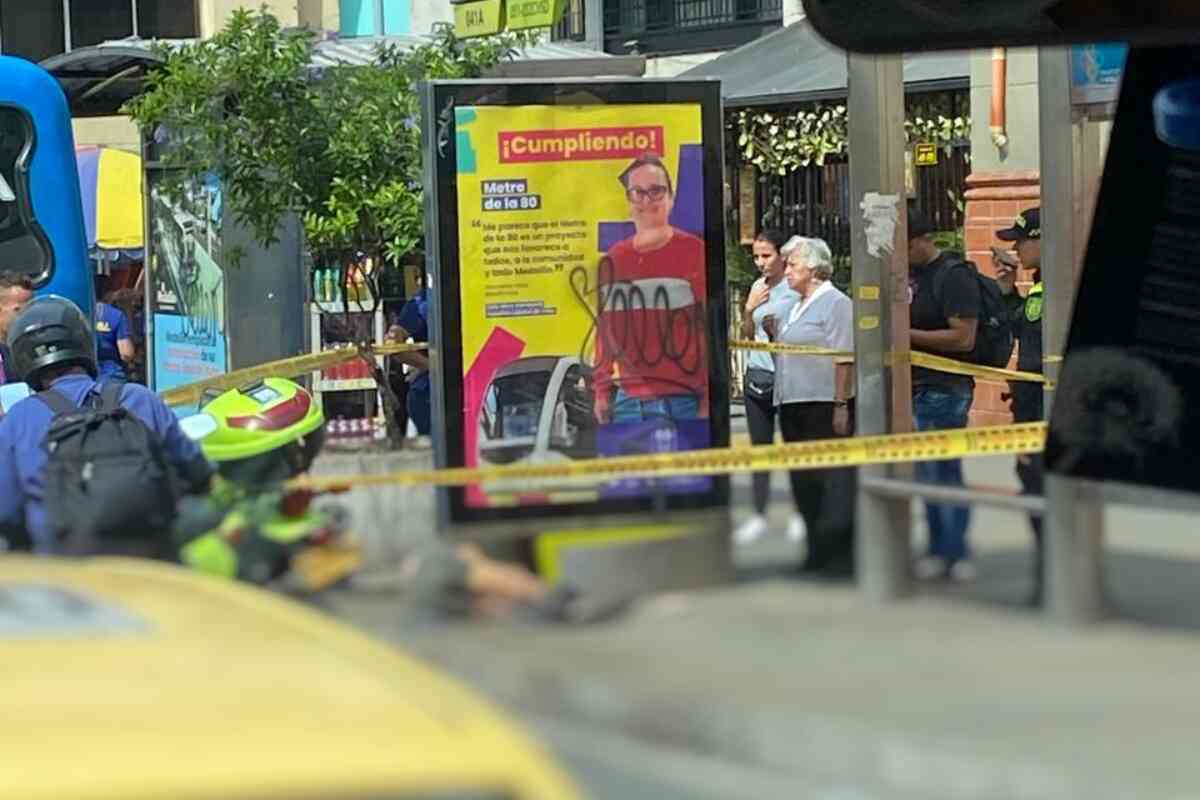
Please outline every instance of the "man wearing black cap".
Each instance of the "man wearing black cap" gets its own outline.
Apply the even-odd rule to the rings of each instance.
[[[974,270],[959,254],[941,251],[933,240],[934,226],[925,218],[910,207],[908,217],[910,280],[910,338],[912,349],[966,361],[975,348],[982,297]],[[914,422],[919,431],[966,428],[974,393],[973,377],[915,367],[911,368]],[[923,579],[948,578],[962,582],[974,578],[967,540],[970,507],[925,502],[929,539],[928,554],[917,562],[917,575]],[[960,487],[964,484],[961,458],[936,462],[920,462],[915,466],[919,480]]]
[[[1016,258],[996,248],[997,281],[1009,302],[1012,313],[1013,327],[1018,343],[1018,370],[1040,374],[1043,370],[1043,336],[1042,329],[1043,287],[1040,269],[1041,247],[1040,208],[1031,208],[1017,217],[1012,227],[996,232],[997,239],[1012,243]],[[1024,381],[1010,381],[1010,397],[1014,423],[1041,421],[1044,417],[1042,384]],[[1017,456],[1017,473],[1022,485],[1024,494],[1039,495],[1043,494],[1043,456],[1039,453]],[[1036,515],[1030,517],[1035,539],[1034,589],[1031,601],[1035,606],[1042,603],[1043,572],[1043,554],[1042,519]],[[1032,271],[1033,285],[1023,298],[1015,287],[1018,266]]]

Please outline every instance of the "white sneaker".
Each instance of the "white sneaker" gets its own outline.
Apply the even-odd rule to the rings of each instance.
[[[752,543],[762,537],[768,531],[768,523],[766,517],[757,513],[740,525],[735,531],[733,537],[735,545],[746,545]]]
[[[947,567],[945,559],[937,556],[926,556],[917,560],[914,570],[916,577],[920,580],[928,581],[940,579],[946,576],[947,572]]]
[[[957,583],[966,583],[974,581],[977,576],[977,570],[971,561],[967,560],[961,560],[954,563],[949,570],[949,576],[951,580]]]
[[[806,537],[806,524],[803,516],[799,514],[794,514],[790,520],[787,529],[787,537],[790,542],[795,543],[799,543],[804,541]]]

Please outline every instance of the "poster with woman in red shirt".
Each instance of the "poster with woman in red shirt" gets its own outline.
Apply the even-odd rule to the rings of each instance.
[[[600,263],[599,280],[602,309],[598,319],[594,376],[596,417],[599,422],[639,422],[658,417],[681,421],[708,417],[708,375],[704,305],[706,295],[706,257],[704,240],[669,223],[676,198],[670,173],[657,155],[647,154],[635,160],[621,176],[636,232],[612,246]]]
[[[704,143],[702,105],[690,102],[621,105],[455,106],[458,281],[446,290],[459,301],[464,465],[565,464],[598,457],[674,452],[710,447],[714,441],[710,383],[716,322],[710,308],[720,308],[722,280],[710,281],[709,231],[705,190],[709,150]],[[713,478],[695,477],[617,479],[599,474],[494,482],[465,488],[464,505],[473,508],[575,504],[689,494],[695,504],[711,494]]]

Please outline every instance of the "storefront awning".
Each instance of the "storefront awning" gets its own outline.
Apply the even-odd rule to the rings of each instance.
[[[60,81],[73,113],[75,117],[116,116],[122,105],[141,91],[146,71],[163,61],[149,40],[127,38],[76,50],[46,59],[40,64]],[[636,77],[645,73],[645,58],[641,56],[613,56],[572,43],[548,42],[529,47],[512,60],[501,63],[489,73],[489,77],[554,78],[585,77]],[[340,64],[365,66],[374,63],[377,47],[382,44],[409,50],[431,41],[433,36],[395,35],[382,37],[330,38],[315,43],[311,66],[316,72]],[[170,47],[182,46],[188,39],[159,42]]]
[[[800,103],[846,97],[848,80],[847,53],[824,41],[805,19],[685,71],[679,78],[716,78],[722,80],[722,96],[727,107],[738,107]],[[969,89],[970,73],[969,53],[960,52],[936,52],[905,57],[904,78],[908,92]]]
[[[124,103],[141,92],[146,71],[162,61],[161,57],[149,47],[149,43],[138,40],[122,40],[75,50],[51,57],[39,64],[58,80],[66,95],[73,117],[115,116]]]
[[[645,56],[616,56],[568,42],[542,42],[525,49],[516,58],[500,63],[488,73],[488,77],[510,77],[537,78],[642,76],[645,70]],[[314,67],[321,68],[337,64],[366,65],[374,62],[377,47],[381,44],[411,49],[429,42],[432,37],[415,35],[397,35],[381,37],[363,37],[323,40],[316,45],[312,62]]]

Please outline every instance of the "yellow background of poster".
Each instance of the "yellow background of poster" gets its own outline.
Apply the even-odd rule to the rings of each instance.
[[[591,346],[581,354],[581,346],[593,325],[592,318],[571,287],[571,269],[583,265],[594,303],[597,275],[599,223],[629,220],[629,206],[618,178],[635,156],[623,154],[611,159],[573,158],[553,161],[501,163],[500,134],[525,131],[663,128],[662,160],[676,180],[680,145],[702,143],[700,105],[665,105],[472,107],[473,119],[458,126],[460,149],[466,133],[474,156],[474,172],[465,172],[460,152],[457,185],[458,194],[463,365],[469,370],[494,328],[502,327],[526,343],[522,356],[571,354],[591,360]],[[583,233],[581,238],[561,240],[562,249],[542,251],[547,255],[562,253],[564,269],[543,274],[500,276],[489,274],[506,266],[488,266],[499,258],[496,249],[505,245],[520,247],[523,241],[496,241],[502,226],[515,223],[559,223],[579,220],[585,225],[567,229]],[[538,209],[483,211],[483,181],[527,181],[527,194],[540,198]],[[487,318],[488,303],[540,301],[557,311],[553,315]],[[505,232],[531,235],[524,243],[545,246],[553,243],[536,239],[563,229],[550,227],[537,231],[521,230]],[[528,288],[503,288],[524,283]]]

